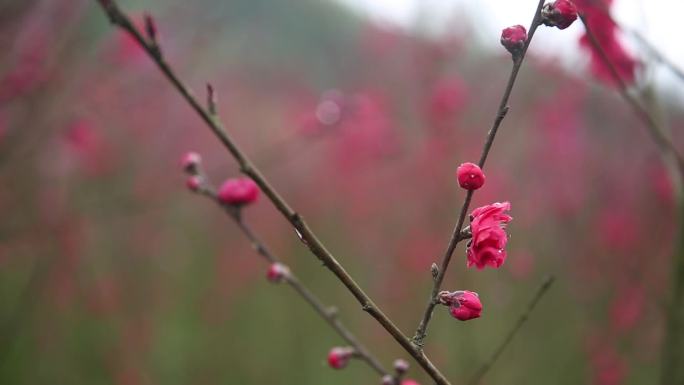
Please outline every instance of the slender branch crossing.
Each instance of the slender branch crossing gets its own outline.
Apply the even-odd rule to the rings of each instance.
[[[528,319],[530,315],[541,299],[548,291],[556,279],[552,276],[548,276],[542,283],[537,290],[534,296],[523,313],[519,318],[500,344],[494,351],[490,357],[477,371],[469,383],[471,385],[477,385],[488,371],[493,365]]]

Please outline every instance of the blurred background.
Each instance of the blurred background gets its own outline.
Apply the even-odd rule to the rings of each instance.
[[[111,26],[94,0],[0,0],[0,266],[0,384],[379,384],[378,376],[359,361],[338,372],[324,362],[329,348],[343,343],[289,287],[269,284],[264,278],[266,266],[228,217],[208,200],[187,191],[179,159],[188,149],[200,152],[213,183],[238,175],[237,165],[130,38]],[[512,24],[529,25],[537,1],[390,1],[146,0],[118,2],[139,23],[145,10],[155,17],[164,54],[201,100],[208,80],[218,89],[219,110],[231,134],[289,202],[304,216],[338,259],[403,331],[412,336],[430,290],[430,265],[442,257],[464,195],[454,173],[459,163],[477,160],[508,77],[511,57],[498,44],[500,30]],[[482,318],[464,323],[451,318],[445,308],[437,309],[426,344],[433,361],[455,383],[465,383],[498,345],[546,275],[554,274],[557,282],[483,381],[487,384],[645,384],[657,379],[672,256],[682,232],[677,225],[678,185],[643,126],[616,93],[614,84],[585,42],[583,26],[578,21],[565,31],[540,27],[512,95],[511,106],[487,163],[487,185],[475,194],[473,207],[506,200],[512,203],[508,259],[502,268],[479,271],[465,268],[465,245],[458,246],[444,289],[478,291],[485,307]],[[684,53],[673,17],[684,12],[681,1],[601,1],[619,24],[604,23],[620,73],[682,148],[684,141],[683,81],[654,57],[631,31],[638,31],[682,69]],[[266,198],[247,210],[244,218],[326,303],[340,308],[341,318],[388,367],[395,358],[409,358],[302,244]],[[415,363],[408,375],[424,384],[430,383]]]

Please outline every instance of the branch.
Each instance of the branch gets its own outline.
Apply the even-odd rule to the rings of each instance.
[[[645,124],[648,132],[658,147],[668,155],[672,157],[676,163],[680,176],[684,178],[684,160],[673,143],[664,133],[660,125],[639,102],[636,97],[630,94],[627,86],[614,65],[587,23],[584,14],[578,15],[585,27],[587,36],[592,46],[598,53],[601,59],[608,68],[611,75],[618,86],[618,91],[620,95],[627,103],[640,120]]]
[[[135,27],[126,14],[121,11],[113,0],[97,0],[106,13],[110,21],[130,34],[147,53],[164,75],[199,116],[209,127],[238,163],[241,172],[253,179],[279,212],[290,222],[300,239],[309,249],[344,285],[361,305],[362,309],[372,316],[416,361],[435,382],[440,385],[450,385],[450,383],[428,358],[381,310],[354,280],[325,247],[309,227],[301,215],[291,208],[229,136],[217,115],[213,114],[203,107],[177,76],[170,66],[164,59],[156,44],[147,40]]]
[[[555,281],[555,277],[550,276],[545,279],[537,290],[537,292],[529,303],[526,310],[518,319],[514,326],[509,332],[487,361],[482,365],[473,377],[469,384],[472,385],[477,385],[509,344],[517,333],[522,327],[538,303]]]
[[[358,340],[343,324],[338,318],[337,311],[334,307],[326,307],[290,270],[289,273],[283,276],[283,280],[297,292],[316,312],[323,319],[355,350],[355,357],[364,361],[370,366],[381,376],[390,374],[382,365]],[[199,172],[200,178],[206,182],[196,191],[209,198],[223,208],[250,242],[257,253],[270,263],[280,263],[281,261],[276,255],[272,253],[265,243],[258,238],[248,224],[244,221],[239,208],[225,205],[220,202],[214,189],[208,185],[206,176],[201,172]]]
[[[414,343],[418,346],[422,348],[427,332],[428,325],[431,319],[435,306],[438,304],[437,297],[455,249],[458,243],[465,238],[461,234],[470,203],[474,194],[474,190],[468,190],[460,212],[457,223],[453,231],[445,252],[431,291],[429,300],[413,339]],[[545,0],[540,0],[529,28],[528,37],[522,50],[519,55],[513,55],[513,65],[509,77],[508,82],[501,99],[494,122],[487,136],[478,165],[483,168],[500,125],[509,110],[508,103],[511,93],[528,48],[533,37],[537,29],[541,22],[541,10]]]

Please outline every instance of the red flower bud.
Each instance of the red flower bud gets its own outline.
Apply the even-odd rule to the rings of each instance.
[[[331,368],[338,369],[342,369],[347,366],[348,363],[354,352],[352,348],[346,347],[333,347],[330,351],[328,355],[328,363]]]
[[[195,173],[198,167],[201,163],[201,157],[198,153],[194,152],[186,152],[181,159],[181,165],[186,172],[191,173]]]
[[[238,206],[249,204],[254,202],[258,199],[259,193],[259,188],[253,180],[249,178],[235,178],[233,179],[229,179],[222,184],[218,192],[218,198],[221,203]]]
[[[202,179],[200,176],[196,175],[191,175],[186,181],[186,185],[189,190],[194,191],[192,192],[198,191],[202,184]]]
[[[276,262],[277,263],[272,263],[267,271],[267,275],[266,276],[269,281],[276,283],[282,282],[289,274],[290,272],[288,267],[280,263]]]
[[[521,25],[516,25],[504,29],[502,32],[500,42],[511,54],[516,55],[520,54],[524,46],[527,39],[527,33],[525,28]]]
[[[454,292],[443,292],[439,293],[439,297],[440,303],[450,307],[450,314],[455,318],[464,321],[480,317],[482,309],[482,305],[477,293],[469,291],[458,291]]]
[[[483,186],[485,180],[485,176],[483,172],[479,166],[473,163],[462,163],[457,169],[457,177],[459,185],[463,188],[467,190],[476,190]]]
[[[545,4],[542,10],[542,23],[547,26],[556,27],[562,30],[570,26],[577,18],[577,9],[574,3],[569,0],[557,0],[552,3]]]
[[[395,370],[399,375],[403,374],[407,372],[409,368],[409,364],[406,360],[400,359],[398,359],[394,361],[393,365]]]

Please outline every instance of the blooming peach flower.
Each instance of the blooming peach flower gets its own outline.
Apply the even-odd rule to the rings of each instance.
[[[471,215],[471,227],[472,238],[468,244],[467,253],[467,267],[475,265],[478,269],[482,269],[486,266],[497,268],[503,264],[506,258],[506,254],[505,247],[507,243],[508,237],[504,229],[506,224],[512,220],[512,217],[503,213],[510,210],[510,202],[505,202],[501,203],[497,202],[490,205],[480,207],[474,210]]]

